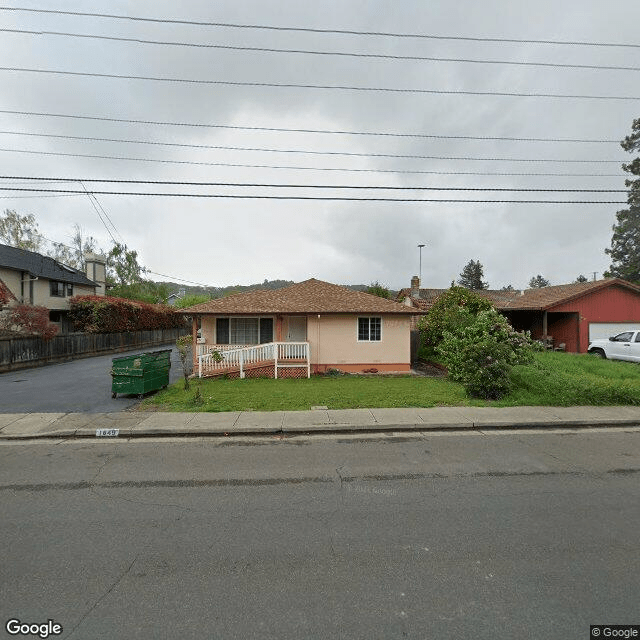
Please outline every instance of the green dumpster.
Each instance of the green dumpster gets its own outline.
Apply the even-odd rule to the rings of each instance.
[[[112,358],[112,398],[116,397],[118,393],[125,394],[136,394],[140,396],[151,391],[166,387],[169,382],[169,374],[171,349],[116,358]]]

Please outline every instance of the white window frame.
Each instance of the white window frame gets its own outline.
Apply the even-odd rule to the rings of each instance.
[[[383,339],[383,320],[382,316],[358,316],[356,320],[356,334],[357,342],[362,343],[374,344],[381,343]],[[360,335],[359,328],[361,319],[365,319],[369,320],[369,337],[371,335],[371,319],[379,319],[380,323],[380,336],[379,340],[366,339],[360,339]]]

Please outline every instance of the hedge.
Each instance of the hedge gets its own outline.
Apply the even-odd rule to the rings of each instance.
[[[87,296],[75,296],[70,299],[70,307],[69,316],[74,325],[74,330],[90,333],[114,333],[134,331],[179,328],[185,326],[185,319],[183,315],[175,311],[171,306],[159,304],[151,304],[127,299],[104,296]]]

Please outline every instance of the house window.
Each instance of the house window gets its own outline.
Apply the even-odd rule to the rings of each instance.
[[[229,344],[229,318],[218,318],[216,321],[216,344]]]
[[[232,344],[247,345],[268,343],[273,341],[273,318],[269,317],[264,318],[252,317],[234,317],[230,318],[216,318],[216,344]]]
[[[381,341],[381,317],[360,317],[358,320],[358,341]]]
[[[71,283],[67,283],[66,286],[66,295],[69,297],[73,296],[73,284]]]
[[[65,297],[65,285],[63,282],[55,281],[50,281],[50,295],[56,297]]]
[[[273,342],[273,318],[260,318],[259,325],[259,340],[260,344],[263,344]]]
[[[258,318],[231,318],[230,327],[230,340],[232,344],[258,344],[259,326]]]

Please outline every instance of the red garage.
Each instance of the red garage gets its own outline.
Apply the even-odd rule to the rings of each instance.
[[[513,327],[519,331],[528,330],[537,339],[548,338],[551,346],[571,352],[586,353],[590,339],[608,337],[632,328],[640,329],[640,286],[615,278],[589,282],[577,283],[516,291],[491,290],[475,291],[478,295],[488,298],[502,314],[508,317]],[[426,313],[445,289],[420,289],[418,279],[414,278],[411,288],[402,290],[398,296],[407,305],[421,309]]]
[[[516,330],[530,330],[533,337],[539,339],[545,336],[552,338],[555,346],[563,344],[568,352],[586,353],[590,339],[608,337],[632,327],[640,328],[640,287],[620,279],[605,279],[600,281],[553,286],[527,290],[511,298],[508,302],[502,301],[496,305],[509,319]]]

